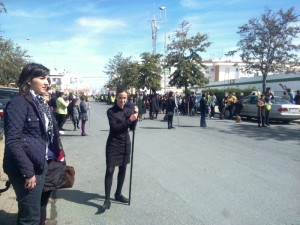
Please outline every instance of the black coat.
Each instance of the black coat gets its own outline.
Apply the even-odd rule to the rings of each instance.
[[[125,107],[122,109],[116,105],[107,110],[107,115],[109,122],[110,130],[106,145],[106,160],[107,166],[121,166],[130,163],[131,143],[128,129],[132,123],[130,119],[129,119],[132,114],[130,109]]]
[[[25,177],[31,177],[36,174],[39,175],[43,173],[45,163],[46,145],[48,140],[48,136],[46,133],[46,129],[38,109],[33,101],[31,93],[25,96],[16,96],[6,105],[4,117],[5,143],[5,147],[3,164],[4,172],[9,175],[15,175],[20,174]]]
[[[206,112],[207,104],[205,97],[202,97],[200,100],[200,112]]]
[[[176,104],[174,99],[173,98],[169,98],[166,102],[166,111],[169,112],[174,112],[175,107],[176,109]]]

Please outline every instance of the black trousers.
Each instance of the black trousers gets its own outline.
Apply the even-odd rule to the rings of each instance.
[[[56,117],[59,129],[60,130],[64,129],[63,128],[63,126],[66,120],[66,114],[57,114],[57,116]]]

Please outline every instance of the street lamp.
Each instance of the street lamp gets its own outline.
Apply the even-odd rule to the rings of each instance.
[[[28,42],[30,39],[31,38],[27,38],[26,36],[25,41],[24,49],[27,50],[27,46]]]
[[[164,91],[166,94],[166,70],[165,72],[166,67],[165,69],[166,63],[166,8],[165,6],[161,6],[158,8],[162,11],[164,11],[164,69],[163,67],[164,71],[163,69],[164,73]]]

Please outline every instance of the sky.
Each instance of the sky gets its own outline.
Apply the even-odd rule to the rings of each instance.
[[[0,14],[0,35],[5,39],[10,39],[16,44],[27,50],[33,61],[44,65],[52,71],[64,71],[82,77],[87,86],[92,89],[102,88],[108,79],[107,75],[103,72],[110,59],[121,52],[124,57],[130,57],[134,60],[139,60],[142,52],[152,52],[152,40],[151,19],[156,18],[158,28],[156,46],[156,53],[163,54],[165,37],[173,36],[175,30],[179,29],[180,24],[185,20],[190,22],[189,38],[198,33],[208,35],[208,39],[212,44],[203,55],[203,59],[212,59],[223,58],[228,51],[235,49],[240,37],[237,33],[238,27],[247,23],[249,19],[258,17],[268,8],[275,12],[281,9],[286,10],[294,5],[298,16],[300,11],[300,0],[294,0],[173,0],[50,0],[2,0],[8,12]],[[166,7],[165,11],[159,10],[160,6]],[[171,41],[167,37],[166,44]]]

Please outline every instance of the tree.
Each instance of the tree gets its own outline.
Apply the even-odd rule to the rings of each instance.
[[[28,61],[29,58],[26,51],[24,51],[18,46],[14,44],[11,40],[7,40],[0,38],[0,84],[7,86],[11,84],[12,83],[16,83],[16,82],[21,71],[25,64],[27,64],[29,60]]]
[[[151,91],[155,92],[161,88],[161,75],[162,71],[160,63],[160,58],[163,56],[160,54],[156,54],[154,55],[146,52],[141,54],[142,63],[140,66],[139,70],[140,74],[138,84],[138,88],[142,88],[142,89],[146,88],[151,90]]]
[[[131,57],[123,58],[122,53],[118,53],[113,59],[109,59],[109,63],[105,66],[106,71],[103,71],[109,76],[109,80],[107,85],[106,86],[110,88],[114,88],[119,85],[123,85],[127,87],[128,88],[133,87],[134,83],[133,81],[135,76],[137,73],[136,67],[136,63],[132,62],[132,61]]]
[[[187,87],[196,85],[201,86],[208,83],[208,79],[205,76],[201,69],[206,67],[202,63],[202,58],[200,55],[201,52],[205,52],[207,47],[211,46],[211,42],[208,42],[208,37],[206,34],[202,35],[203,34],[198,33],[194,36],[188,38],[188,34],[190,27],[190,23],[187,21],[182,21],[180,29],[175,31],[175,37],[167,47],[167,66],[171,67],[175,67],[177,69],[170,76],[171,79],[169,83],[171,86],[184,87],[185,89],[185,95],[187,92]]]
[[[294,38],[297,38],[300,30],[300,28],[297,24],[299,16],[295,14],[293,6],[285,12],[281,9],[276,13],[272,13],[272,11],[267,8],[260,18],[254,18],[249,20],[248,23],[240,27],[237,33],[240,34],[241,38],[237,45],[238,47],[238,51],[241,51],[240,57],[247,65],[247,70],[253,69],[261,72],[263,77],[262,89],[264,94],[266,87],[266,82],[268,73],[273,72],[293,72],[299,60],[296,53],[300,49],[300,45],[294,44],[293,42]]]

